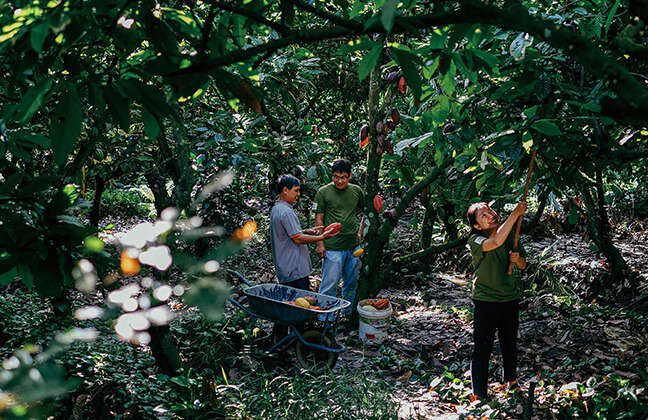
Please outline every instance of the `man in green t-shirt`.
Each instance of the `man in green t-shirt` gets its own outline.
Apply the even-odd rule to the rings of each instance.
[[[359,258],[353,256],[353,252],[360,247],[364,222],[364,217],[359,228],[356,214],[358,210],[363,211],[364,193],[358,185],[349,184],[351,177],[351,163],[346,160],[337,160],[332,164],[333,182],[322,187],[317,192],[314,200],[313,209],[315,216],[315,226],[327,226],[338,221],[342,226],[338,234],[334,237],[317,243],[316,252],[322,260],[322,279],[319,293],[336,297],[339,280],[342,279],[342,298],[353,303],[357,287],[357,280],[361,264]],[[348,307],[345,311],[346,316],[351,313],[352,308]]]

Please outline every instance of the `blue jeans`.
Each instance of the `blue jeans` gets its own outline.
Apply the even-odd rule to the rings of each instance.
[[[322,263],[322,279],[319,293],[331,296],[336,296],[339,282],[342,278],[342,298],[349,301],[353,304],[355,297],[357,286],[357,281],[361,264],[360,258],[352,255],[355,250],[339,251],[327,251]],[[342,312],[346,315],[350,315],[353,310],[351,305]],[[320,316],[320,320],[325,320],[325,316]]]

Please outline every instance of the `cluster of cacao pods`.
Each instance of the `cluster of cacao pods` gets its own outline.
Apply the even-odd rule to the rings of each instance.
[[[385,299],[381,299],[374,301],[370,300],[366,300],[364,303],[363,309],[368,310],[368,306],[377,310],[381,310],[386,309],[389,305],[389,299],[383,298]]]
[[[312,296],[303,296],[305,297],[300,297],[293,301],[284,300],[283,303],[285,303],[306,308],[316,310],[322,310],[322,308],[318,306],[319,303],[317,298]]]
[[[401,120],[400,112],[395,108],[391,110],[391,118],[387,119],[384,122],[379,120],[376,124],[377,139],[376,150],[377,154],[381,155],[385,152],[393,156],[393,144],[391,140],[385,136],[391,131],[393,132],[398,124]]]
[[[389,118],[384,121],[378,121],[375,127],[377,135],[376,151],[379,156],[386,152],[393,156],[393,144],[391,140],[385,136],[391,131],[392,133],[401,120],[400,112],[395,108],[391,110],[391,118]],[[359,140],[360,148],[366,147],[369,143],[369,125],[365,124],[361,128],[359,135]]]
[[[401,94],[405,94],[408,86],[405,80],[398,71],[395,71],[390,73],[389,74],[386,81],[387,85],[388,84],[398,83],[398,88]]]

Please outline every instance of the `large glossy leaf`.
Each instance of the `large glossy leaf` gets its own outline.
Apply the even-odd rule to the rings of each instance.
[[[411,88],[415,98],[421,98],[422,92],[422,81],[419,72],[419,68],[422,64],[422,60],[416,54],[401,48],[392,45],[391,50],[395,60],[398,64],[403,72],[403,76],[410,88]]]
[[[124,131],[128,131],[130,124],[130,114],[129,110],[130,104],[128,100],[117,91],[115,86],[103,86],[103,96],[108,106],[109,111],[117,125]]]
[[[381,12],[381,22],[387,34],[390,34],[394,24],[394,20],[398,5],[400,2],[400,0],[387,0],[382,7]]]
[[[178,54],[178,43],[172,31],[168,25],[159,19],[151,12],[146,14],[145,21],[147,31],[151,41],[158,51],[164,55],[175,56]]]
[[[71,85],[61,96],[54,110],[50,130],[50,136],[52,143],[53,157],[57,165],[62,165],[67,159],[68,155],[72,152],[81,131],[82,118],[81,103],[76,89]]]
[[[562,133],[559,127],[554,123],[550,121],[546,120],[538,120],[531,125],[531,128],[541,133],[546,135],[553,136],[561,135]]]
[[[50,31],[50,25],[47,23],[41,23],[31,28],[30,33],[30,40],[32,48],[38,53],[41,53],[45,40]]]
[[[6,109],[11,112],[4,118],[10,121],[15,114],[15,119],[21,123],[24,123],[30,120],[43,103],[45,96],[49,93],[53,80],[53,76],[50,76],[41,80],[26,93],[18,104],[14,107],[7,107]]]
[[[375,68],[382,53],[382,45],[376,45],[364,56],[358,68],[358,75],[360,81],[364,80],[371,72]]]

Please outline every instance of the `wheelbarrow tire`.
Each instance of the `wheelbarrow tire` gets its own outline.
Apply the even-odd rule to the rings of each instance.
[[[295,348],[297,358],[299,363],[303,368],[313,370],[318,374],[334,367],[340,353],[317,349],[306,345],[298,339]],[[322,337],[322,332],[317,330],[309,330],[302,335],[306,342],[317,344],[334,349],[335,342],[331,337],[327,336]]]

